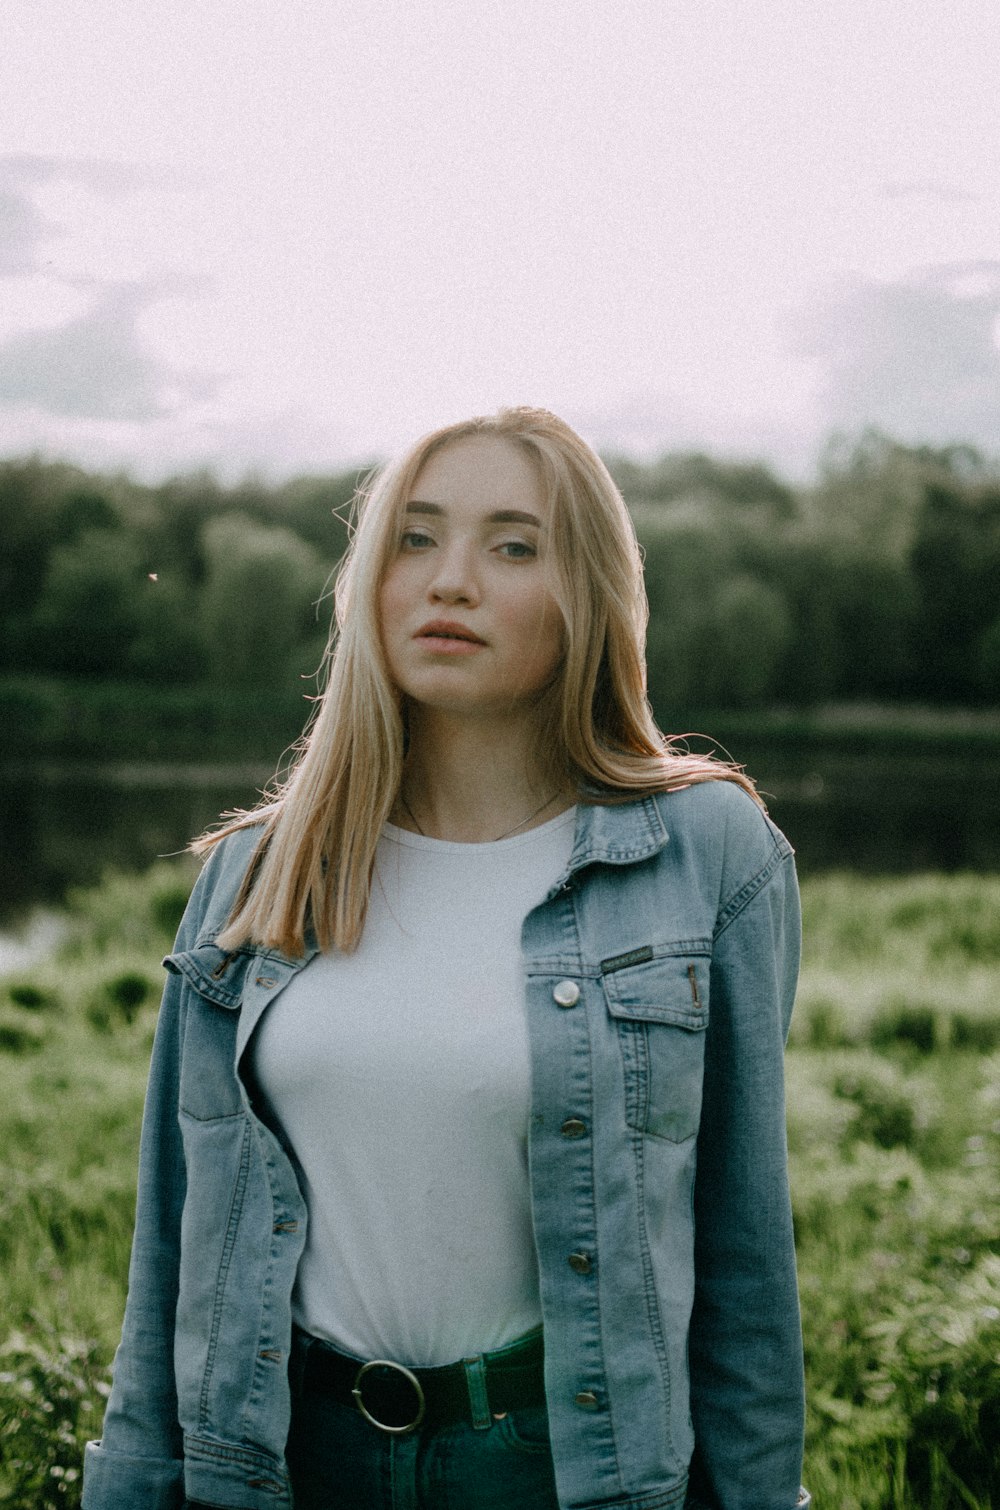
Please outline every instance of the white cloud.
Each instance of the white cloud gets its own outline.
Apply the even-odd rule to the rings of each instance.
[[[205,379],[169,372],[159,358],[145,347],[136,328],[143,309],[158,296],[156,287],[118,285],[102,290],[91,308],[59,326],[12,335],[0,347],[0,406],[44,410],[56,417],[141,421],[153,419],[169,410],[206,397],[213,385]]]
[[[37,263],[36,247],[41,233],[41,220],[31,203],[24,195],[0,189],[0,276],[29,274],[35,271]]]
[[[1000,313],[1000,263],[936,268],[898,283],[859,281],[845,287],[819,314],[805,343],[826,365],[825,411],[834,427],[850,432],[872,424],[910,443],[969,443],[995,455],[1000,437],[1000,352],[996,328]]]
[[[16,339],[6,445],[26,430],[55,446],[134,447],[137,464],[219,455],[231,466],[383,452],[437,421],[509,401],[536,400],[588,421],[612,444],[704,446],[797,458],[848,413],[867,423],[851,393],[887,408],[874,367],[873,307],[838,308],[806,354],[794,347],[794,312],[825,288],[909,287],[919,267],[987,264],[1000,255],[999,124],[993,75],[1000,24],[994,0],[962,0],[940,12],[900,0],[807,8],[798,0],[592,0],[512,0],[488,9],[439,0],[299,0],[283,8],[216,0],[206,6],[34,0],[7,35],[0,63],[0,138],[20,148],[0,164],[0,276],[0,339]],[[933,412],[942,425],[983,421],[958,384],[941,383],[918,404],[910,378],[907,415]],[[118,352],[122,377],[108,371],[89,400],[81,392],[87,352]],[[948,330],[981,356],[982,322],[950,312]],[[893,370],[907,362],[901,312],[894,323]],[[141,308],[126,309],[125,288],[157,289]],[[839,347],[846,328],[861,342],[853,358]]]
[[[0,345],[13,336],[26,331],[56,328],[83,314],[92,301],[87,289],[50,277],[41,271],[27,275],[0,279]]]
[[[946,205],[968,203],[978,203],[982,196],[968,189],[955,184],[926,179],[900,183],[886,184],[883,191],[886,198],[893,200],[901,199],[937,201]]]

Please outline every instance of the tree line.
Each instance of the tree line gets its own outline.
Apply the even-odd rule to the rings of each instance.
[[[837,699],[981,706],[1000,705],[1000,467],[967,447],[908,447],[871,432],[828,445],[813,483],[793,486],[762,464],[724,461],[700,454],[669,455],[653,463],[606,458],[634,516],[645,555],[651,614],[649,637],[650,693],[659,713],[778,705],[803,708]],[[0,676],[54,677],[74,682],[121,681],[163,688],[280,689],[316,671],[328,631],[330,575],[347,543],[349,507],[361,474],[355,471],[270,485],[252,478],[227,487],[205,472],[153,485],[31,457],[0,462]]]

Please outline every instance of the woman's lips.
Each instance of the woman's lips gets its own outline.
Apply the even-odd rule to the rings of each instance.
[[[467,654],[484,647],[485,641],[463,625],[446,621],[431,621],[419,630],[413,638],[422,646],[437,653],[452,654]]]
[[[430,634],[420,633],[415,638],[417,643],[423,647],[436,653],[455,655],[469,654],[483,648],[484,642],[480,640],[439,634]]]

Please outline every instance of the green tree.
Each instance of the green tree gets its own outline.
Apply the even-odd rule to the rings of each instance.
[[[793,633],[791,618],[785,601],[777,590],[746,574],[737,574],[721,583],[712,598],[709,630],[703,661],[703,672],[708,704],[714,706],[748,708],[765,700],[780,698],[779,671]]]
[[[291,530],[315,548],[328,569],[332,569],[344,553],[348,542],[348,520],[361,473],[353,470],[329,478],[317,477],[296,478],[282,485],[272,497],[269,520]]]
[[[68,675],[86,677],[121,676],[127,672],[131,647],[142,619],[141,594],[147,585],[135,543],[122,531],[102,528],[85,530],[74,542],[56,546],[51,555],[43,590],[33,616],[33,661],[36,666]]]
[[[243,515],[231,514],[211,521],[203,531],[207,571],[201,594],[201,621],[209,667],[214,678],[227,684],[245,686],[279,686],[291,675],[293,652],[316,638],[316,604],[326,572],[314,549],[287,530],[259,524]],[[314,668],[301,664],[298,668],[303,674]]]
[[[831,551],[838,640],[840,648],[840,669],[836,684],[836,695],[845,698],[892,698],[904,686],[910,673],[912,636],[917,604],[916,586],[907,567],[896,559],[863,549],[845,547]]]
[[[57,537],[60,543],[71,543],[90,530],[119,529],[122,525],[122,519],[112,502],[100,488],[86,483],[67,492],[60,501],[56,516]]]
[[[977,663],[979,683],[982,693],[989,703],[995,705],[1000,704],[1000,616],[986,630],[979,641]]]
[[[717,507],[732,517],[765,518],[773,522],[788,521],[798,513],[798,504],[793,489],[777,478],[763,463],[722,461],[700,453],[682,453],[660,457],[658,461],[645,465],[620,457],[609,458],[609,469],[630,505],[653,503],[662,506],[695,502],[701,509]]]
[[[0,464],[0,664],[4,669],[19,669],[34,662],[34,614],[45,583],[50,551],[58,538],[59,495],[69,471],[31,459]]]
[[[144,574],[139,600],[140,610],[135,637],[130,648],[127,664],[128,671],[140,680],[165,685],[183,685],[195,683],[204,678],[208,665],[207,649],[197,606],[197,595],[178,572]]]
[[[931,700],[978,701],[983,696],[978,665],[980,642],[996,619],[1000,579],[1000,488],[994,485],[961,487],[958,483],[927,485],[911,557],[911,567],[917,590],[919,611],[915,634],[913,687],[918,694]]]
[[[771,556],[773,571],[769,582],[780,590],[788,607],[794,628],[775,678],[778,700],[800,706],[809,706],[834,698],[842,678],[845,658],[838,615],[841,584],[831,543],[810,529],[803,529],[776,544]]]
[[[647,647],[650,697],[661,718],[670,722],[690,708],[704,708],[711,700],[712,674],[712,604],[719,587],[733,569],[731,545],[722,529],[684,519],[673,521],[668,513],[658,517],[653,509],[637,511],[637,525],[645,556],[645,576],[650,612]]]
[[[876,428],[868,428],[857,437],[832,436],[819,461],[817,486],[805,492],[801,501],[805,515],[817,521],[827,537],[837,536],[869,554],[907,564],[918,530],[927,487],[934,483],[962,486],[989,479],[989,469],[983,457],[970,446],[955,445],[937,449],[926,446],[904,446]]]

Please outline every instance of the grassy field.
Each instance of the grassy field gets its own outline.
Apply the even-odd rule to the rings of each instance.
[[[827,874],[803,886],[807,949],[788,1062],[789,1126],[810,1402],[806,1479],[820,1510],[1000,1510],[1000,876],[924,876],[884,882]],[[0,1156],[3,1168],[0,1260],[4,1301],[0,1348],[0,1505],[32,1510],[78,1505],[80,1442],[98,1430],[123,1301],[142,1090],[160,986],[159,962],[179,916],[192,872],[162,864],[141,881],[118,878],[74,898],[62,957],[0,987]]]

